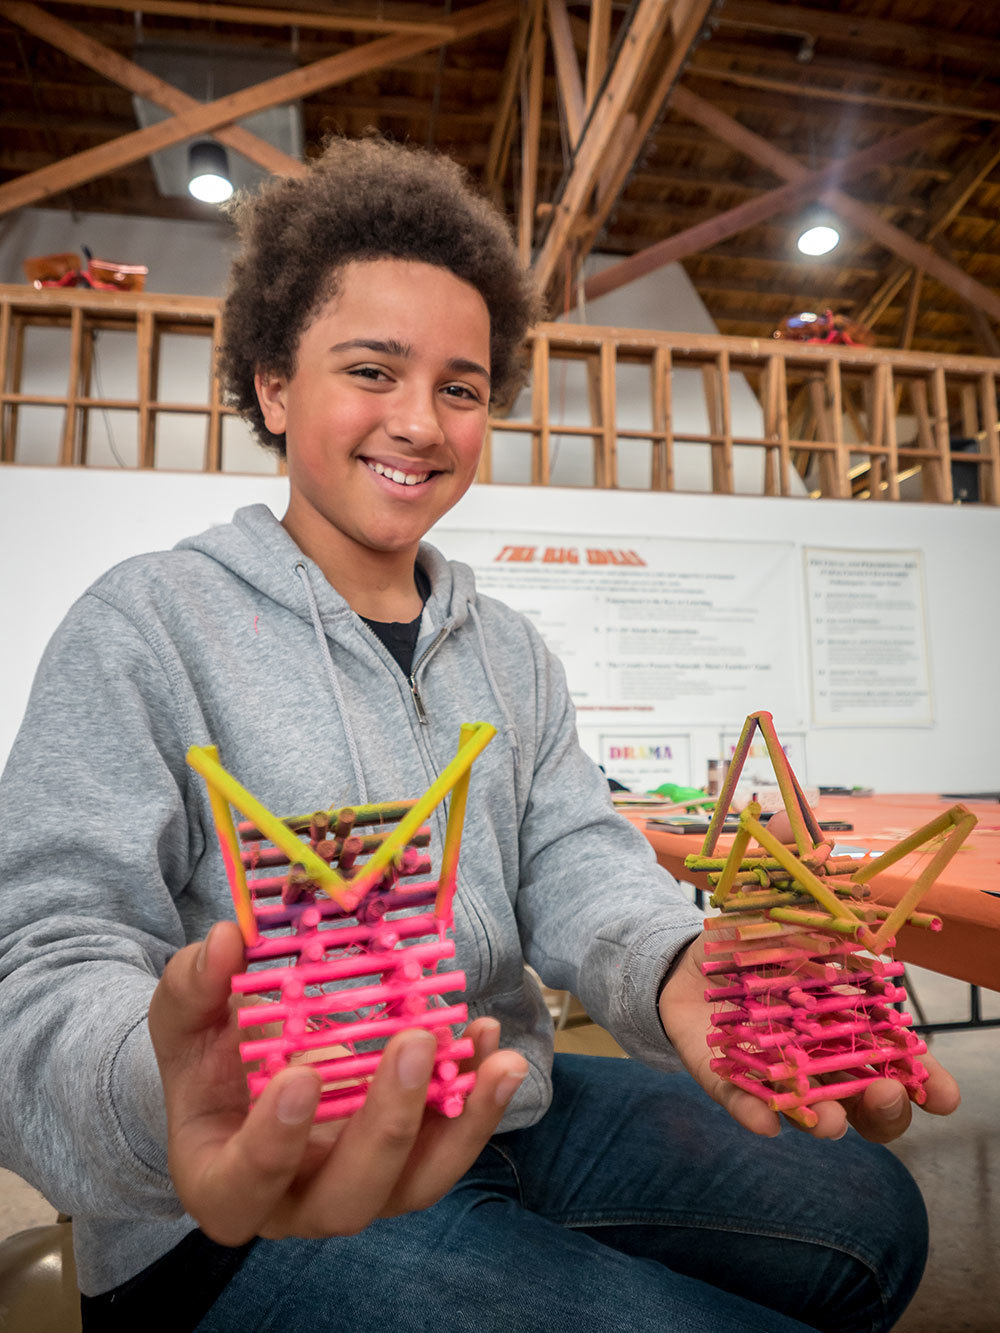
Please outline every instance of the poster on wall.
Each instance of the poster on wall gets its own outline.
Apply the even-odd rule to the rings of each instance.
[[[441,534],[447,553],[473,566],[479,591],[494,596],[528,616],[563,663],[582,727],[595,728],[607,721],[644,729],[647,745],[655,745],[664,724],[682,730],[694,725],[740,723],[749,711],[781,705],[790,726],[803,725],[805,704],[797,622],[796,562],[793,543],[676,540],[646,536],[617,538],[451,530]]]
[[[807,618],[809,630],[813,722],[819,726],[929,726],[933,719],[921,556],[920,551],[848,550],[805,547]]]
[[[610,729],[598,735],[597,757],[606,774],[633,792],[648,794],[666,782],[688,787],[692,782],[690,736],[676,732],[617,729]]]

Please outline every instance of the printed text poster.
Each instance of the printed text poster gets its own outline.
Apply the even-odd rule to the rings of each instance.
[[[928,725],[933,721],[920,552],[805,548],[806,588],[811,655],[813,719],[816,725],[851,726]]]
[[[646,744],[656,746],[662,722],[678,726],[741,723],[747,713],[761,708],[780,712],[790,726],[804,724],[798,634],[787,629],[795,623],[795,560],[791,543],[696,541],[649,537],[598,538],[450,531],[440,537],[447,554],[472,565],[480,591],[498,598],[529,617],[564,665],[581,724],[600,726],[616,717],[634,732],[636,722],[648,731]]]

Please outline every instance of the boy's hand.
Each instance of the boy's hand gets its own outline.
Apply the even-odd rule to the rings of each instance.
[[[320,1094],[320,1077],[305,1064],[280,1072],[250,1111],[229,980],[243,965],[243,942],[235,922],[216,924],[203,943],[188,946],[173,956],[151,1000],[149,1027],[163,1082],[167,1114],[169,1170],[180,1200],[205,1233],[222,1244],[237,1245],[255,1237],[354,1235],[376,1218],[427,1207],[441,1197],[470,1166],[496,1128],[505,1107],[528,1071],[524,1058],[512,1051],[498,1052],[499,1023],[480,1018],[466,1029],[476,1046],[477,1081],[460,1117],[449,1120],[425,1109],[425,1098],[435,1050],[434,1037],[420,1030],[400,1033],[389,1042],[362,1109],[346,1121],[313,1126],[312,1119]]]
[[[659,1015],[665,1031],[691,1075],[737,1122],[755,1133],[772,1137],[780,1131],[780,1118],[763,1101],[716,1074],[709,1066],[714,1054],[706,1042],[714,1006],[703,998],[707,982],[702,972],[705,933],[693,940],[673,968],[659,999]],[[862,1095],[845,1100],[813,1103],[810,1108],[820,1117],[817,1125],[808,1132],[819,1138],[840,1138],[850,1122],[861,1135],[872,1142],[888,1143],[903,1133],[911,1122],[911,1104],[903,1088],[894,1080],[880,1079],[866,1087]],[[947,1115],[956,1109],[961,1098],[955,1080],[932,1056],[923,1054],[921,1061],[930,1072],[925,1087],[927,1098],[922,1109],[932,1114]]]

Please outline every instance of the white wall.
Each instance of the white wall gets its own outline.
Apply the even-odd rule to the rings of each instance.
[[[1000,788],[1000,726],[996,666],[1000,656],[1000,604],[990,591],[1000,560],[1000,510],[968,507],[547,489],[495,486],[474,488],[442,523],[436,541],[448,552],[448,531],[498,529],[510,532],[619,536],[627,532],[705,539],[789,541],[798,545],[923,550],[935,723],[931,727],[871,729],[810,728],[807,733],[808,782],[868,784],[882,791],[967,791]],[[10,467],[0,471],[0,756],[6,755],[23,711],[35,666],[47,639],[74,598],[110,564],[140,551],[162,548],[213,523],[225,521],[237,506],[263,500],[280,516],[288,493],[284,479]],[[804,635],[801,597],[800,614],[774,626],[776,636]]]

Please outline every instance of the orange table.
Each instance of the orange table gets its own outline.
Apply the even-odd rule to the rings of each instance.
[[[939,934],[906,925],[899,931],[896,957],[984,988],[1000,990],[1000,802],[961,802],[978,817],[978,825],[920,904],[918,910],[941,917],[944,929]],[[883,851],[957,802],[928,795],[887,795],[867,797],[823,797],[816,808],[819,819],[842,820],[853,825],[853,831],[827,834],[835,842]],[[647,823],[652,810],[626,808],[622,811],[645,833],[661,864],[675,876],[708,890],[707,875],[684,869],[685,856],[700,852],[704,835],[668,833]],[[910,855],[870,881],[874,901],[891,907],[921,871],[931,853],[923,850]],[[717,854],[725,855],[732,843],[732,834],[720,837]]]

